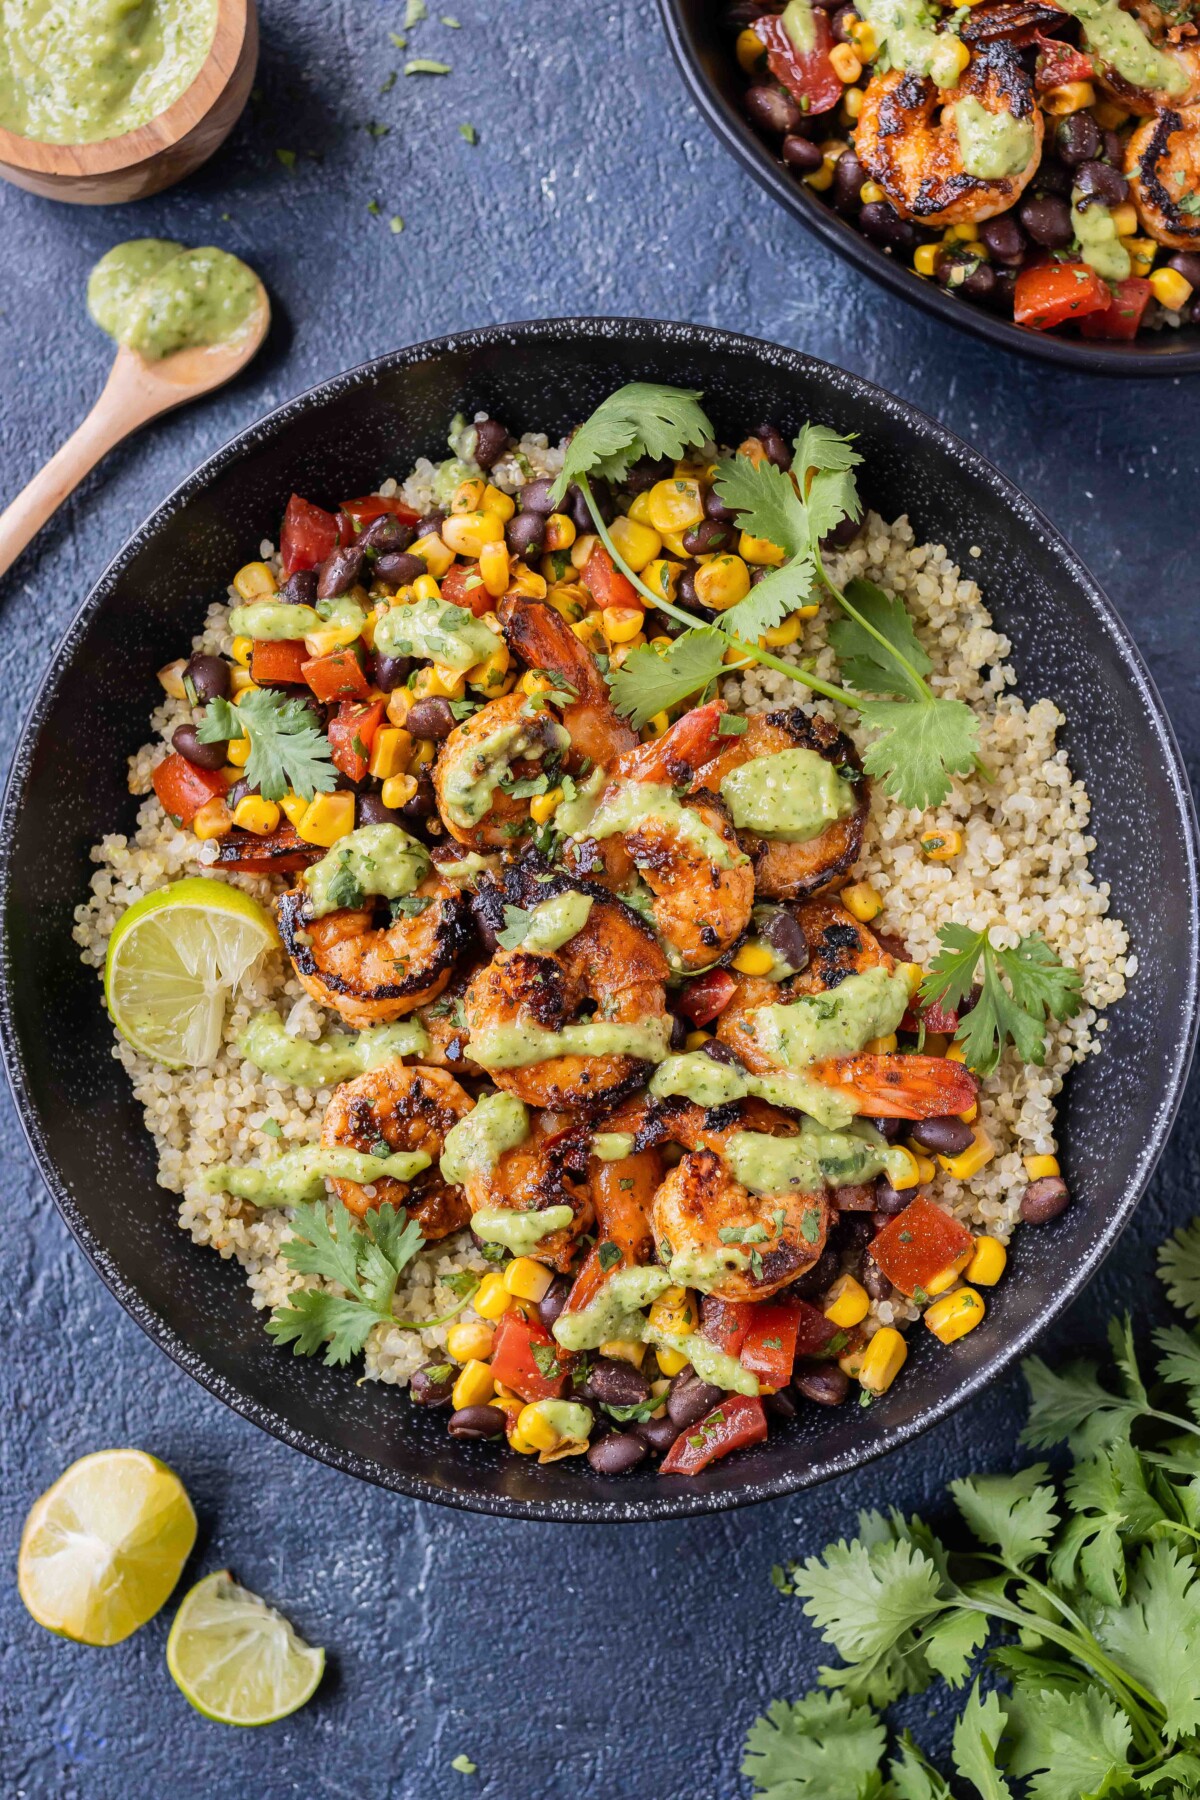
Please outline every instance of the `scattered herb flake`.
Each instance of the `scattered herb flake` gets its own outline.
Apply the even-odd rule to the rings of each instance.
[[[402,216],[393,214],[389,220],[389,230],[393,235],[397,235],[404,230],[405,222]]]
[[[458,128],[460,136],[470,145],[475,145],[478,141],[478,135],[476,129],[472,124],[464,122],[460,124]]]
[[[297,159],[295,151],[289,149],[277,148],[275,154],[279,163],[289,171],[293,170]]]
[[[426,75],[442,76],[451,73],[451,65],[430,59],[420,58],[410,60],[405,66],[405,76]]]

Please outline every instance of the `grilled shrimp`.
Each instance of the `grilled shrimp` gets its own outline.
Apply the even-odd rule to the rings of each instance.
[[[664,1048],[670,1032],[665,1003],[666,959],[646,925],[604,889],[560,876],[537,882],[532,869],[516,869],[510,876],[510,890],[526,908],[573,890],[589,893],[594,901],[583,929],[552,953],[504,948],[471,982],[464,1001],[472,1057],[487,1069],[495,1084],[534,1107],[593,1111],[616,1102],[639,1085],[647,1073],[647,1058],[625,1051],[598,1053],[575,1047],[556,1054],[550,1038],[542,1039],[548,1054],[540,1062],[523,1060],[531,1043],[536,1047],[541,1034],[559,1034],[574,1021],[585,1026],[643,1027],[660,1034]],[[580,1017],[585,1008],[593,1009],[590,1018]]]
[[[729,1301],[754,1301],[772,1296],[814,1264],[823,1251],[831,1213],[830,1201],[824,1189],[808,1193],[791,1187],[774,1194],[753,1193],[734,1178],[724,1156],[734,1133],[751,1132],[777,1137],[796,1137],[799,1127],[788,1116],[757,1100],[746,1100],[708,1111],[688,1101],[667,1101],[659,1113],[663,1133],[688,1151],[654,1194],[651,1220],[660,1258],[691,1285]]]
[[[614,766],[612,783],[602,792],[593,822],[582,830],[568,856],[576,867],[595,873],[618,893],[627,893],[638,875],[650,891],[649,911],[674,968],[686,972],[709,966],[737,942],[749,923],[754,897],[754,873],[735,832],[727,806],[717,793],[699,786],[680,808],[672,789],[692,785],[705,758],[713,753],[723,703],[715,702],[686,713],[660,738],[627,751]]]
[[[626,1133],[635,1139],[635,1148],[629,1156],[612,1162],[593,1157],[589,1166],[589,1187],[594,1210],[596,1243],[590,1248],[575,1279],[565,1311],[580,1311],[590,1304],[614,1268],[647,1265],[654,1257],[654,1239],[648,1214],[663,1174],[662,1156],[655,1145],[642,1145],[637,1136],[648,1113],[648,1101],[641,1095],[602,1121],[604,1131]],[[619,1251],[619,1260],[612,1260],[611,1245]]]
[[[740,735],[717,739],[714,756],[702,766],[694,786],[720,794],[724,779],[749,762],[799,749],[813,752],[838,769],[856,776],[853,812],[846,818],[831,820],[818,835],[800,842],[791,842],[739,828],[738,840],[753,862],[755,890],[762,899],[796,900],[844,885],[860,853],[870,798],[870,784],[864,774],[853,742],[829,722],[797,707],[748,717],[746,730]]]
[[[480,1077],[485,1073],[467,1055],[468,1034],[464,1006],[466,990],[482,964],[475,960],[455,970],[451,981],[435,999],[418,1009],[417,1015],[429,1039],[429,1048],[423,1059],[427,1065],[443,1069],[457,1076]]]
[[[570,1225],[544,1236],[529,1253],[537,1260],[561,1271],[571,1266],[578,1237],[591,1229],[594,1216],[588,1177],[590,1156],[588,1128],[562,1114],[534,1111],[529,1118],[529,1134],[523,1143],[502,1152],[493,1167],[471,1172],[464,1185],[471,1212],[500,1208],[524,1214],[566,1205],[574,1215]]]
[[[406,912],[389,924],[377,923],[376,904],[340,909],[313,920],[304,888],[289,889],[278,899],[276,910],[281,939],[301,983],[309,996],[338,1013],[349,1026],[359,1028],[391,1022],[436,997],[449,982],[456,957],[466,940],[469,915],[465,899],[432,872],[417,887],[415,896],[428,902],[423,911]]]
[[[427,1238],[440,1239],[467,1224],[470,1210],[462,1188],[445,1183],[438,1165],[447,1132],[473,1108],[472,1099],[451,1076],[438,1069],[403,1064],[399,1059],[384,1063],[336,1089],[325,1114],[321,1137],[322,1148],[347,1148],[366,1153],[389,1151],[422,1151],[430,1156],[430,1166],[408,1183],[387,1177],[366,1186],[341,1178],[331,1182],[335,1192],[353,1214],[362,1217],[369,1209],[385,1205],[403,1206]]]
[[[606,681],[591,654],[575,635],[567,621],[549,603],[511,595],[500,602],[498,613],[508,646],[530,669],[552,674],[560,685],[557,691],[569,697],[554,705],[570,737],[576,762],[586,759],[596,766],[607,767],[638,743],[636,733],[614,710]]]
[[[873,77],[866,89],[855,135],[855,152],[868,174],[884,188],[900,216],[934,226],[986,220],[1012,207],[1036,171],[1042,152],[1043,115],[1035,103],[1032,83],[1014,46],[1001,40],[975,50],[957,88],[941,91],[932,79],[895,68]],[[961,103],[973,104],[994,120],[1027,125],[1028,146],[1020,169],[1001,177],[985,178],[966,173],[955,109]]]
[[[1200,47],[1196,35],[1196,6],[1185,3],[1162,6],[1155,0],[1134,0],[1127,28],[1132,35],[1138,30],[1133,18],[1139,21],[1152,48],[1164,62],[1160,65],[1171,73],[1160,88],[1139,88],[1106,65],[1088,40],[1084,26],[1084,39],[1101,87],[1131,112],[1150,117],[1168,110],[1193,108],[1200,102]]]
[[[1200,106],[1191,106],[1180,111],[1166,110],[1135,128],[1126,145],[1126,169],[1136,210],[1143,226],[1158,243],[1177,249],[1194,249],[1200,242]]]
[[[509,847],[529,828],[529,798],[511,794],[505,788],[523,779],[551,776],[571,744],[567,732],[548,708],[533,708],[530,696],[515,691],[485,705],[453,729],[443,743],[434,765],[433,780],[438,810],[449,834],[461,845],[479,851]]]

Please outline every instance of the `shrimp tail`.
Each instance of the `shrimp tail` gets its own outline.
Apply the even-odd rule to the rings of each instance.
[[[703,765],[710,760],[718,748],[720,719],[727,709],[723,700],[714,700],[686,712],[659,738],[638,746],[621,759],[618,770],[626,778],[645,782],[690,783]]]
[[[804,1071],[810,1078],[843,1095],[860,1116],[907,1119],[922,1119],[963,1114],[975,1103],[978,1091],[976,1078],[963,1064],[932,1055],[862,1054],[823,1061]]]
[[[609,704],[608,688],[593,656],[573,633],[567,620],[547,602],[510,594],[500,601],[497,612],[508,648],[530,669],[543,670],[559,678],[579,701]]]

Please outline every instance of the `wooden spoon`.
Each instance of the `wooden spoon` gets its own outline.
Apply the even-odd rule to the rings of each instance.
[[[124,346],[119,349],[106,384],[93,409],[69,439],[0,516],[0,575],[5,573],[25,547],[73,490],[112,447],[150,420],[225,384],[244,368],[260,348],[270,324],[270,302],[260,282],[258,307],[233,339],[211,346],[185,349],[151,363]]]

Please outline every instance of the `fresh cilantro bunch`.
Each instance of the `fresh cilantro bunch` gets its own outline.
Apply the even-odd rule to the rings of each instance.
[[[938,933],[943,948],[936,955],[919,991],[923,1005],[938,1003],[950,1010],[958,1008],[974,986],[977,970],[982,969],[980,994],[974,1006],[962,1017],[954,1036],[964,1049],[968,1066],[983,1076],[993,1071],[1007,1042],[1012,1041],[1024,1063],[1044,1064],[1046,1015],[1061,1021],[1076,1015],[1082,1006],[1081,976],[1061,963],[1039,933],[1022,937],[1014,950],[1002,950],[992,944],[988,929],[977,933],[960,924],[948,923]]]
[[[743,1767],[758,1800],[1130,1800],[1200,1798],[1200,1335],[1177,1322],[1153,1333],[1159,1355],[1153,1388],[1140,1371],[1129,1320],[1109,1327],[1115,1370],[1105,1379],[1090,1361],[1053,1371],[1037,1358],[1025,1365],[1032,1401],[1024,1441],[1041,1449],[1067,1442],[1074,1462],[1060,1481],[1039,1463],[1009,1475],[970,1476],[949,1485],[970,1541],[947,1544],[920,1519],[876,1513],[860,1515],[858,1534],[797,1565],[772,1571],[777,1589],[801,1599],[806,1612],[842,1661],[819,1672],[823,1689],[792,1703],[776,1700],[750,1730]],[[887,1758],[885,1731],[875,1709],[940,1680],[955,1690],[971,1686],[951,1741],[956,1783],[948,1784],[907,1736]],[[1200,1317],[1200,1224],[1197,1219],[1162,1249],[1158,1268],[1169,1298],[1191,1318]],[[1003,1689],[983,1692],[978,1667],[983,1650]]]
[[[602,402],[568,442],[563,468],[550,491],[555,505],[560,504],[571,484],[593,476],[619,482],[642,457],[681,459],[688,448],[711,442],[714,429],[700,405],[700,392],[650,383],[633,383],[620,388]]]
[[[315,723],[312,713],[303,700],[268,689],[248,690],[237,707],[220,697],[209,702],[197,731],[198,740],[205,743],[250,738],[251,751],[243,772],[248,784],[257,788],[265,800],[279,801],[291,790],[310,801],[316,793],[334,791],[337,779],[328,739]]]

